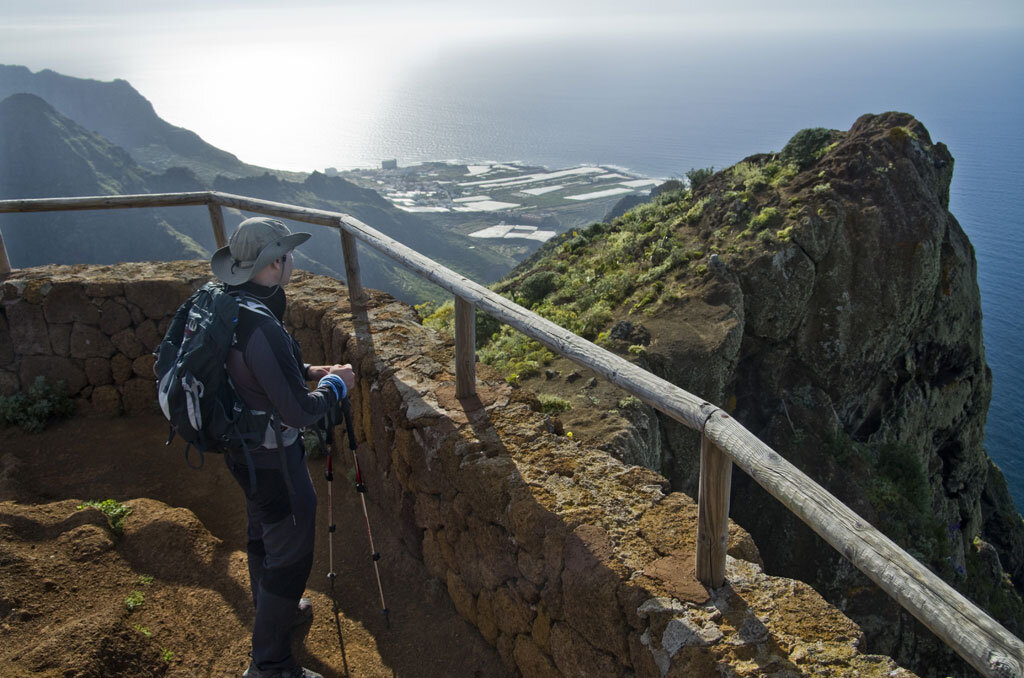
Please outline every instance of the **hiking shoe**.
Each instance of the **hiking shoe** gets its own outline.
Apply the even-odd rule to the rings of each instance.
[[[309,670],[297,665],[289,668],[259,669],[253,662],[249,666],[243,674],[242,678],[323,678],[322,674]]]
[[[313,619],[313,608],[312,601],[308,598],[301,598],[299,601],[294,619],[292,623],[293,628],[299,627],[311,623]]]

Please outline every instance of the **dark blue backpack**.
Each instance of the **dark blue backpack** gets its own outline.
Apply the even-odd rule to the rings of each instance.
[[[191,446],[201,452],[225,452],[243,447],[246,440],[254,438],[255,432],[248,430],[247,409],[231,385],[226,368],[227,354],[233,343],[238,320],[239,300],[234,294],[227,292],[223,283],[211,282],[198,289],[177,311],[161,343],[155,352],[159,404],[171,427],[168,444],[176,434],[186,441],[186,459]]]

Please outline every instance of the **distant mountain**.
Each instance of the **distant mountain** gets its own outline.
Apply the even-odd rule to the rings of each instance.
[[[174,166],[185,166],[210,179],[217,173],[234,176],[242,176],[263,172],[262,168],[243,163],[236,156],[210,145],[193,132],[167,123],[157,115],[151,103],[127,82],[119,79],[109,82],[69,77],[47,69],[34,73],[22,66],[0,65],[0,100],[17,93],[34,93],[48,102],[60,113],[74,120],[87,129],[98,133],[125,149],[142,165],[158,172]]]
[[[352,214],[389,236],[485,284],[510,270],[509,258],[464,235],[396,208],[374,191],[339,178],[274,171],[241,163],[236,157],[209,145],[192,132],[168,124],[156,115],[151,104],[125,81],[103,82],[68,77],[47,70],[34,74],[22,66],[0,66],[0,144],[0,198],[15,198],[215,190]],[[209,256],[215,246],[207,211],[201,207],[148,210],[83,212],[4,216],[0,222],[14,266],[48,263],[105,263],[124,260],[165,260]],[[442,296],[440,290],[362,247],[365,260],[362,266],[363,284],[381,289],[411,303]],[[314,233],[313,242],[298,253],[300,267],[315,272],[344,278],[339,234],[303,223],[289,226]],[[228,215],[229,228],[244,217]]]
[[[0,199],[149,192],[147,181],[155,175],[138,166],[126,151],[57,112],[46,101],[32,94],[17,94],[0,101]],[[122,211],[12,215],[3,215],[4,238],[13,264],[19,267],[48,263],[114,263],[130,259],[170,260],[204,255],[204,249],[190,237],[170,225],[157,210],[140,210],[133,214]]]

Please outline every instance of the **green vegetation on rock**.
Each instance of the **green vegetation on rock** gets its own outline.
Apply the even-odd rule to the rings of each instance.
[[[696,190],[709,179],[714,175],[714,167],[708,167],[704,168],[692,168],[685,173],[685,175],[689,183],[691,190]]]
[[[951,575],[952,569],[947,559],[951,551],[946,528],[931,510],[931,490],[924,466],[915,450],[905,445],[889,442],[878,444],[856,443],[845,434],[834,431],[826,442],[826,449],[840,465],[857,471],[854,475],[878,516],[876,527],[917,558]]]
[[[124,531],[124,522],[128,515],[132,514],[132,508],[124,504],[113,499],[107,499],[102,501],[92,500],[84,502],[76,507],[80,510],[87,508],[95,508],[102,512],[107,518],[110,529],[117,536],[122,536]]]
[[[26,393],[18,393],[8,396],[0,396],[0,426],[18,426],[27,432],[37,432],[42,430],[53,420],[69,416],[74,412],[74,404],[67,394],[63,382],[51,383],[40,375],[35,380]]]
[[[780,157],[787,162],[793,162],[802,170],[807,168],[833,148],[838,139],[842,137],[842,132],[825,128],[809,128],[798,131],[789,141],[780,153]]]
[[[128,612],[133,612],[143,606],[145,602],[144,594],[140,591],[134,590],[124,598],[124,606]]]
[[[636,359],[648,353],[645,345],[609,340],[610,329],[620,320],[657,316],[686,298],[696,286],[710,280],[709,254],[717,255],[727,267],[740,266],[764,252],[787,246],[796,236],[801,205],[818,201],[789,194],[788,187],[798,173],[796,149],[826,147],[835,136],[830,133],[796,143],[789,161],[780,155],[757,155],[716,174],[709,168],[687,172],[692,189],[674,185],[608,223],[596,223],[555,237],[492,289],[586,339]],[[547,348],[481,313],[477,316],[477,340],[480,360],[497,368],[510,381],[516,384],[537,374],[555,358]],[[440,306],[426,304],[417,308],[426,325],[454,334],[454,307],[450,301]]]
[[[572,406],[570,401],[555,395],[547,394],[539,394],[538,398],[541,405],[541,411],[547,414],[555,414],[569,410]]]

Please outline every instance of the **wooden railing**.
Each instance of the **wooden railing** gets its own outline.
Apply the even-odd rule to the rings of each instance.
[[[425,257],[349,215],[215,192],[15,200],[0,201],[0,213],[207,205],[217,246],[227,245],[222,208],[226,207],[339,229],[351,304],[358,309],[366,303],[359,275],[357,240],[367,245],[455,295],[456,391],[460,399],[475,394],[475,310],[479,308],[583,367],[595,371],[649,405],[702,434],[695,576],[708,587],[719,587],[724,583],[732,463],[740,467],[981,673],[988,676],[1024,678],[1024,643],[1012,634],[715,405],[693,395]],[[0,235],[0,280],[12,271]]]

